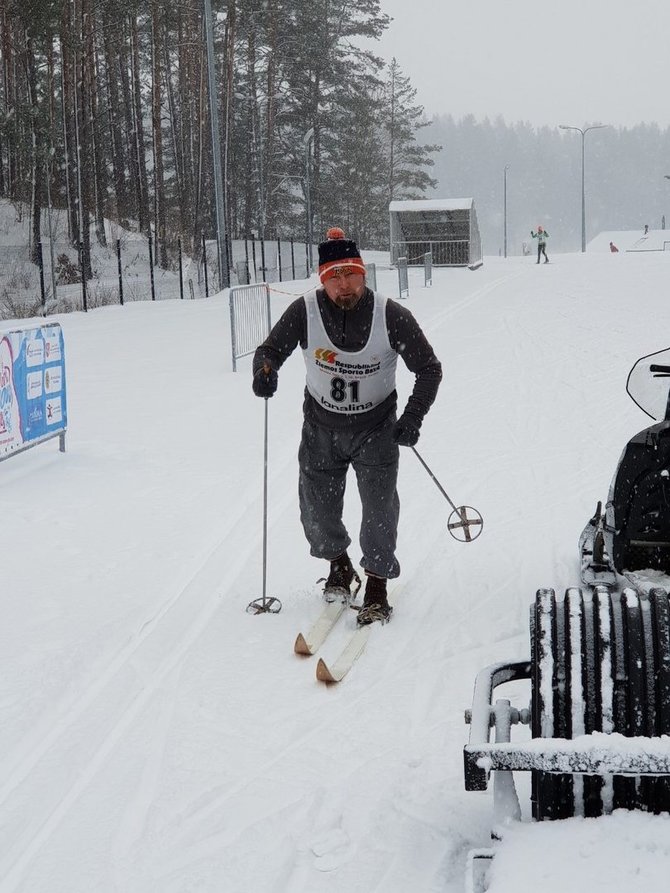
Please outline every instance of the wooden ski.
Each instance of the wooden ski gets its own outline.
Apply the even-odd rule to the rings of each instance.
[[[306,656],[311,656],[319,649],[346,610],[347,606],[346,602],[339,600],[327,603],[306,634],[299,633],[294,644],[294,653]]]

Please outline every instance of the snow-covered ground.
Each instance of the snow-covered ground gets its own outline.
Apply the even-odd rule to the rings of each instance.
[[[67,453],[51,442],[0,463],[3,529],[0,647],[0,890],[36,893],[462,893],[467,852],[490,844],[493,795],[464,792],[461,751],[468,734],[463,718],[477,669],[500,659],[523,659],[528,653],[528,608],[538,587],[578,583],[577,536],[607,487],[625,441],[647,422],[623,390],[628,370],[640,355],[668,347],[670,252],[551,255],[552,263],[538,268],[532,258],[487,258],[480,270],[435,270],[432,288],[423,288],[423,270],[410,271],[410,305],[444,364],[444,383],[417,448],[455,502],[473,504],[485,518],[484,534],[473,544],[459,544],[447,535],[448,505],[410,450],[401,453],[401,591],[392,623],[378,631],[344,683],[330,689],[315,680],[315,661],[295,656],[292,642],[320,610],[318,579],[327,568],[309,556],[297,515],[297,461],[304,369],[297,353],[285,366],[269,410],[268,593],[284,603],[278,615],[250,616],[244,608],[262,593],[263,403],[251,394],[248,357],[232,372],[227,298],[136,303],[58,317],[65,335],[69,397]],[[618,813],[608,818],[514,827],[497,846],[491,893],[665,892],[670,868],[668,817]],[[378,262],[378,287],[392,297],[398,290],[386,255],[368,256]],[[297,282],[272,292],[273,319],[306,284]],[[355,541],[359,508],[352,480],[346,510]],[[326,658],[337,653],[344,629],[324,646]],[[400,363],[401,404],[412,382]],[[524,707],[530,692],[520,689],[514,699]]]

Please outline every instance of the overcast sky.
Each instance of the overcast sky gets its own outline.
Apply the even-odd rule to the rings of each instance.
[[[380,0],[382,10],[395,19],[378,45],[378,53],[389,62],[394,55],[418,92],[417,98],[429,115],[447,113],[458,119],[471,112],[478,119],[502,115],[508,123],[524,120],[536,125],[570,124],[580,126],[597,122],[623,126],[655,121],[663,127],[670,126],[670,0],[561,0],[555,3],[519,0]]]

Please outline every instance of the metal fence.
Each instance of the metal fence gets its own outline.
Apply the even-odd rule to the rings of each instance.
[[[306,243],[293,240],[269,240],[245,239],[230,241],[228,250],[231,269],[231,284],[242,285],[261,282],[268,283],[308,279],[307,248]],[[211,268],[216,270],[216,241],[207,244],[207,254]]]
[[[431,252],[433,265],[438,266],[452,265],[457,266],[465,266],[471,263],[470,239],[463,240],[399,242],[397,246],[400,256],[406,257],[409,266],[420,266],[424,264],[424,257],[427,252]]]
[[[238,359],[253,353],[257,347],[268,336],[271,326],[270,295],[269,286],[264,282],[256,285],[233,287],[230,292],[230,306],[232,357],[232,369],[236,371]]]
[[[31,262],[29,245],[0,246],[0,318],[17,318],[88,309],[101,306],[135,301],[203,298],[220,291],[216,240],[203,240],[192,257],[182,250],[181,242],[162,249],[157,257],[153,240],[139,234],[126,232],[117,227],[110,227],[106,245],[92,244],[92,277],[85,280],[82,274],[82,252],[60,236],[52,241],[45,239],[38,245],[39,263]],[[229,240],[228,257],[230,286],[307,279],[307,251],[305,243],[292,240],[248,240]]]
[[[82,252],[67,242],[43,242],[38,245],[38,264],[31,263],[28,246],[0,246],[0,264],[3,274],[0,280],[0,314],[6,318],[90,309],[100,306],[147,300],[186,299],[205,296],[203,266],[199,258],[194,260],[184,255],[179,244],[169,252],[165,269],[156,263],[153,246],[147,239],[139,238],[119,238],[105,246],[97,245],[91,261],[91,278],[85,278],[83,274]]]

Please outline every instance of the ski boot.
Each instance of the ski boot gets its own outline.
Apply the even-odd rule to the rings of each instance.
[[[340,600],[348,602],[356,596],[361,586],[361,580],[352,565],[346,550],[343,554],[330,562],[330,572],[328,578],[322,578],[319,582],[325,582],[323,593],[324,600],[328,603]],[[351,587],[354,580],[357,585],[352,594]]]
[[[387,599],[386,579],[368,574],[363,606],[357,614],[357,626],[365,626],[377,621],[385,623],[390,620],[393,610]]]

